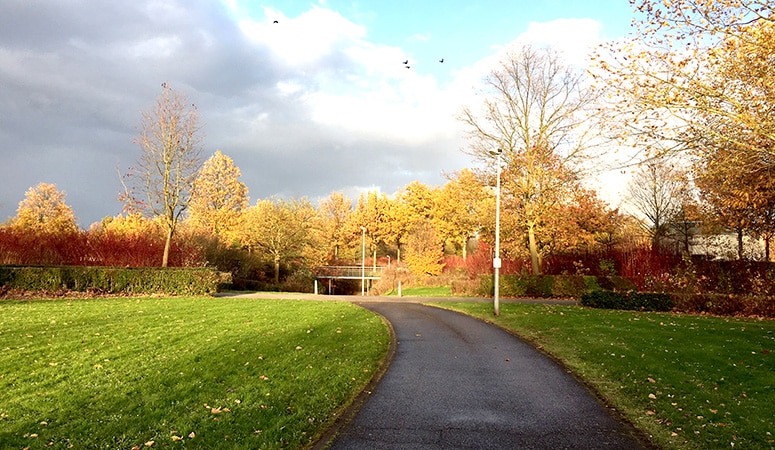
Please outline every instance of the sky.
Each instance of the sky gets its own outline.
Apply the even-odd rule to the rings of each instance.
[[[477,163],[465,152],[464,125],[455,118],[473,100],[478,86],[505,49],[523,43],[556,48],[574,64],[583,64],[589,48],[603,41],[622,38],[629,32],[632,13],[628,0],[444,0],[306,0],[134,0],[130,2],[96,0],[0,0],[0,224],[13,217],[27,190],[44,181],[64,191],[81,227],[122,212],[120,175],[136,164],[142,151],[133,140],[139,135],[142,111],[151,111],[163,83],[184,94],[199,109],[204,158],[220,150],[235,161],[252,202],[269,197],[305,197],[315,202],[338,190],[354,200],[364,191],[377,190],[390,195],[415,180],[434,187],[446,183],[445,175]],[[617,202],[618,182],[604,176],[589,182],[611,203]]]

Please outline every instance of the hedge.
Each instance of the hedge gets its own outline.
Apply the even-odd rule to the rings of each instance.
[[[670,295],[663,293],[645,293],[629,291],[630,292],[618,292],[603,290],[599,290],[586,293],[582,295],[580,303],[583,306],[587,306],[596,308],[628,310],[653,311],[669,311],[673,309],[674,303]]]
[[[629,280],[620,276],[606,277],[571,275],[541,275],[509,274],[500,276],[499,289],[499,295],[506,297],[532,297],[547,298],[551,297],[568,298],[580,298],[584,293],[606,289],[627,291],[635,289],[635,285]],[[482,296],[492,296],[494,291],[493,277],[489,275],[480,277],[480,285],[478,294]]]
[[[209,295],[217,292],[218,286],[230,282],[227,275],[221,274],[210,268],[127,268],[68,266],[47,266],[43,267],[17,266],[0,266],[0,286],[31,291],[51,291],[66,290],[84,292],[88,291],[109,294],[158,294],[181,295]]]

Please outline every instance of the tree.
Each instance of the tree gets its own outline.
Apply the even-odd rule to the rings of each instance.
[[[444,246],[435,229],[429,219],[423,219],[414,223],[408,234],[407,239],[406,262],[412,272],[417,275],[427,275],[436,276],[442,273],[444,266]]]
[[[671,226],[680,215],[686,202],[689,185],[685,172],[662,159],[658,159],[646,164],[639,169],[628,185],[629,201],[646,220],[646,228],[651,239],[652,251],[657,252],[665,237],[667,237]]]
[[[232,159],[218,150],[203,165],[193,184],[193,190],[188,209],[190,223],[199,229],[203,229],[217,237],[224,237],[229,238],[238,225],[240,214],[248,207],[247,186],[238,179],[241,175],[240,169],[235,165]]]
[[[251,250],[265,251],[274,266],[274,282],[279,284],[281,263],[286,263],[294,259],[301,259],[307,245],[310,241],[310,228],[314,222],[316,211],[308,201],[304,199],[285,200],[281,199],[266,199],[257,201],[255,206],[251,207],[246,210],[240,234],[244,246]]]
[[[341,258],[340,253],[344,248],[348,247],[348,241],[346,238],[346,227],[352,214],[352,207],[351,200],[345,196],[343,192],[333,192],[327,198],[322,200],[319,205],[318,210],[324,230],[324,240],[328,247],[329,261],[335,261]]]
[[[491,195],[472,171],[467,168],[449,176],[449,181],[439,190],[436,196],[432,217],[433,222],[442,240],[450,243],[461,252],[464,261],[467,257],[467,249],[469,240],[475,236],[478,231],[482,229],[482,216],[491,215],[492,211],[484,211],[484,201]]]
[[[719,226],[737,231],[738,235],[738,258],[743,260],[743,233],[748,232],[763,239],[765,243],[765,258],[769,260],[770,253],[769,244],[775,230],[775,167],[763,161],[748,165],[746,171],[735,167],[725,158],[736,158],[736,150],[720,146],[711,151],[706,159],[699,160],[696,164],[696,183],[699,189],[706,222],[708,226]]]
[[[14,226],[36,232],[57,233],[70,233],[78,230],[75,217],[71,207],[65,203],[66,193],[58,190],[55,184],[41,183],[25,192],[25,199],[20,202],[17,211],[17,216],[13,222]]]
[[[142,113],[141,133],[137,140],[142,152],[136,173],[131,173],[135,184],[122,196],[131,210],[138,206],[145,214],[162,218],[166,233],[166,240],[162,261],[162,267],[167,267],[171,242],[177,226],[184,212],[189,207],[195,179],[201,165],[201,154],[197,107],[189,103],[185,95],[173,90],[168,84],[162,83],[162,93],[156,98],[156,104],[153,110]],[[136,197],[136,191],[140,191],[141,198]]]
[[[611,43],[602,48],[596,59],[601,70],[596,74],[616,99],[611,103],[614,120],[624,131],[621,135],[653,152],[668,152],[678,150],[691,150],[704,158],[708,139],[721,143],[731,143],[738,149],[730,162],[739,169],[762,158],[774,162],[775,117],[771,106],[775,100],[775,75],[771,69],[775,48],[775,6],[768,0],[669,1],[653,0],[630,0],[641,17],[635,22],[634,38],[624,43]]]
[[[377,250],[379,246],[391,241],[393,236],[389,221],[391,218],[391,202],[384,193],[378,193],[376,190],[361,194],[358,200],[356,208],[347,227],[348,241],[352,243],[360,243],[361,235],[361,226],[366,229],[366,235],[369,239],[369,248],[373,256],[373,263],[376,265]]]
[[[561,62],[557,54],[548,49],[538,50],[525,46],[509,54],[486,79],[487,95],[480,112],[469,108],[464,109],[461,119],[468,127],[470,142],[469,152],[478,159],[488,163],[492,175],[496,161],[504,163],[502,187],[504,209],[521,218],[521,226],[526,235],[534,274],[541,273],[537,228],[556,202],[562,198],[577,178],[580,164],[593,143],[594,117],[592,111],[597,99],[595,92],[589,88],[583,73]],[[500,158],[493,155],[498,150],[502,151]]]

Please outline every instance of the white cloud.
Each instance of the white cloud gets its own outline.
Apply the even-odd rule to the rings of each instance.
[[[366,34],[365,27],[354,24],[332,10],[318,7],[313,8],[295,18],[287,18],[278,11],[265,7],[265,16],[274,19],[258,21],[250,18],[239,20],[239,27],[254,43],[268,46],[278,58],[290,66],[304,66],[329,56],[343,46],[347,46],[352,41],[362,39]]]

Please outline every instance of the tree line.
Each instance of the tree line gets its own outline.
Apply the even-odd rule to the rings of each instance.
[[[306,198],[267,198],[251,204],[238,167],[220,150],[203,162],[197,110],[184,96],[165,83],[153,109],[143,114],[142,131],[137,141],[143,153],[136,166],[122,177],[126,213],[94,225],[87,233],[129,233],[129,228],[154,229],[164,237],[161,265],[168,265],[174,244],[198,242],[203,250],[196,264],[212,264],[214,247],[262,258],[275,281],[299,268],[357,260],[363,238],[371,260],[387,256],[406,263],[416,274],[440,274],[449,255],[465,259],[472,250],[490,248],[494,238],[494,189],[497,172],[502,176],[502,258],[528,261],[528,272],[542,274],[548,257],[566,254],[590,254],[636,247],[647,239],[652,254],[663,252],[666,238],[685,243],[681,250],[689,253],[691,236],[701,224],[705,230],[726,230],[769,240],[775,228],[775,197],[773,148],[775,77],[771,69],[775,28],[772,5],[762,0],[727,0],[712,2],[666,2],[630,0],[637,15],[631,39],[607,43],[599,47],[587,72],[567,63],[553,50],[523,46],[510,50],[483,81],[477,99],[458,116],[468,133],[467,151],[479,167],[450,174],[445,184],[434,188],[414,181],[391,196],[376,191],[366,192],[354,201],[338,191],[314,204]],[[638,212],[639,220],[613,209],[583,184],[586,176],[602,166],[610,153],[632,151],[636,176],[626,191]],[[28,192],[15,218],[5,229],[68,232],[75,231],[74,220],[53,185],[40,185]],[[40,198],[51,200],[42,213]],[[738,257],[745,257],[740,243]]]

